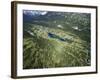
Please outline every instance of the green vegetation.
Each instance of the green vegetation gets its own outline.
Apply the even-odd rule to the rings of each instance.
[[[61,17],[62,16],[64,16],[64,18],[59,18],[61,19],[53,18],[55,17],[49,19],[45,21],[38,21],[38,23],[35,22],[29,23],[30,22],[24,23],[23,35],[24,33],[23,40],[23,67],[24,69],[41,68],[46,68],[61,67],[86,66],[90,66],[91,57],[90,50],[90,18],[89,14],[75,13],[62,13]],[[50,33],[54,34],[53,38],[48,36],[48,33]],[[56,12],[55,14],[57,14]],[[60,15],[60,13],[58,14]],[[63,39],[65,40],[62,40]]]

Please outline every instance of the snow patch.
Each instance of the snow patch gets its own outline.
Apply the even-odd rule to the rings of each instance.
[[[57,25],[57,27],[62,28],[64,27],[61,25]]]

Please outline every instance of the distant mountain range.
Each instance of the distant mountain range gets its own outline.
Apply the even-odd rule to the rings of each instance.
[[[24,22],[29,22],[38,21],[36,20],[41,21],[45,21],[50,20],[48,21],[60,20],[65,18],[65,15],[60,14],[62,13],[56,12],[49,12],[43,11],[45,12],[41,11],[43,12],[36,12],[35,10],[34,14],[32,11],[26,11],[28,12],[23,12],[23,18]]]

